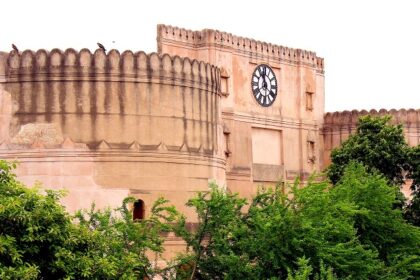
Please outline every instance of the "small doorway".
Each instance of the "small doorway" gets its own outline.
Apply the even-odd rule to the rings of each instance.
[[[144,219],[144,201],[140,199],[138,199],[138,200],[134,202],[133,215],[133,220],[140,220]]]

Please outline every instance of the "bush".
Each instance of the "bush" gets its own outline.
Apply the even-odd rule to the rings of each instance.
[[[12,172],[14,165],[0,160],[0,279],[152,279],[160,270],[154,266],[146,256],[147,252],[159,254],[163,251],[163,241],[162,232],[172,231],[171,223],[183,219],[174,208],[166,205],[167,201],[163,199],[157,200],[152,208],[150,218],[139,221],[134,221],[128,205],[135,200],[129,197],[123,201],[122,206],[113,211],[108,209],[101,211],[95,210],[94,205],[90,211],[79,211],[73,218],[68,214],[58,201],[64,195],[60,192],[48,191],[44,194],[40,193],[39,188],[28,188],[16,180],[15,176]]]

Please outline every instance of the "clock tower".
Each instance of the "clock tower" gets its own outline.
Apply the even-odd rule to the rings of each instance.
[[[238,192],[244,196],[252,195],[256,190],[258,185],[272,185],[281,180],[291,181],[298,177],[305,180],[313,171],[318,171],[322,168],[321,156],[322,144],[320,133],[323,121],[324,105],[324,61],[313,52],[290,48],[240,37],[228,33],[207,29],[200,31],[193,31],[165,25],[158,25],[158,52],[188,57],[204,61],[218,66],[221,70],[221,119],[223,130],[219,138],[219,145],[224,151],[227,163],[226,168],[226,184],[231,191]]]

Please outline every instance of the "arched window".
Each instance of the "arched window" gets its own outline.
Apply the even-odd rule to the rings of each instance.
[[[133,215],[133,220],[139,220],[144,219],[144,204],[143,200],[139,199],[138,200],[134,202]]]

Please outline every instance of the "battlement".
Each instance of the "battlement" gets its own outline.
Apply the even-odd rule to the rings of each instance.
[[[324,126],[325,128],[337,126],[356,126],[358,121],[359,117],[366,115],[380,116],[389,115],[393,116],[392,121],[394,123],[400,123],[405,126],[409,126],[417,124],[418,127],[420,124],[420,109],[400,109],[398,110],[394,109],[388,110],[384,109],[380,109],[379,111],[373,109],[369,111],[365,110],[357,110],[337,112],[329,112],[324,115]]]
[[[300,49],[295,49],[282,46],[259,41],[234,35],[230,33],[209,29],[205,29],[201,31],[194,31],[167,25],[160,24],[158,27],[158,45],[163,41],[180,43],[187,47],[199,48],[211,45],[230,48],[236,51],[256,55],[264,56],[272,59],[294,64],[304,64],[315,68],[322,73],[324,69],[324,59],[317,56],[315,52],[308,51]]]
[[[87,48],[79,51],[70,48],[64,51],[56,49],[49,51],[42,49],[36,51],[26,50],[21,53],[12,50],[9,54],[2,53],[0,57],[0,81],[6,82],[27,81],[68,80],[101,81],[105,80],[116,81],[148,81],[155,78],[164,82],[184,85],[199,84],[209,90],[219,92],[219,80],[220,72],[218,68],[210,64],[177,56],[170,56],[166,54],[160,55],[156,53],[147,54],[141,51],[140,52],[124,51],[121,55],[118,50],[113,49],[106,53],[99,48],[92,54]]]

